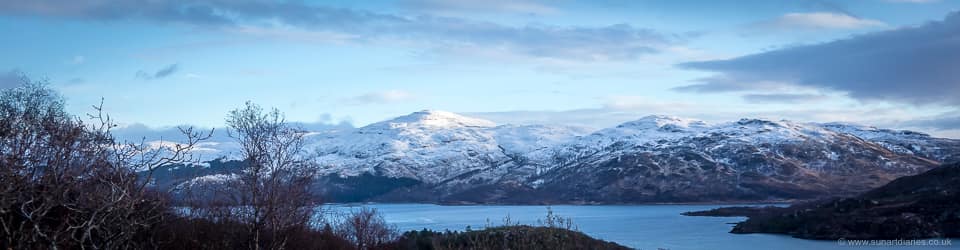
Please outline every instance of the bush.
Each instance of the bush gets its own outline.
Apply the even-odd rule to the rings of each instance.
[[[521,225],[513,223],[509,216],[504,218],[501,226],[489,226],[482,230],[472,230],[468,227],[466,231],[462,232],[451,231],[441,232],[426,230],[405,232],[392,246],[396,249],[630,249],[614,243],[595,239],[579,231],[570,218],[564,218],[553,213],[552,209],[548,207],[547,217],[539,221],[540,226],[533,226]]]
[[[367,249],[382,248],[388,243],[396,239],[398,233],[396,228],[386,222],[382,216],[377,210],[365,207],[361,207],[358,211],[353,211],[337,225],[337,232],[339,236],[353,243],[355,249]]]

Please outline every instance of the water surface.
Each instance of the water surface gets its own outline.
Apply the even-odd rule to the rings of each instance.
[[[731,249],[774,249],[778,250],[811,249],[946,249],[951,247],[916,246],[912,247],[863,247],[843,246],[834,241],[804,240],[781,235],[761,234],[729,234],[732,224],[746,219],[741,217],[693,217],[679,215],[683,212],[705,210],[721,207],[721,205],[560,205],[551,207],[555,214],[572,219],[581,231],[591,236],[639,249],[714,249],[718,250]],[[426,229],[437,230],[455,230],[462,231],[468,226],[474,229],[479,229],[489,224],[501,225],[504,218],[508,216],[514,221],[523,224],[535,224],[546,215],[547,206],[512,206],[490,205],[464,206],[444,206],[428,204],[365,204],[361,206],[376,208],[382,213],[387,221],[396,225],[402,231]],[[341,212],[356,209],[358,205],[330,205],[331,210]]]

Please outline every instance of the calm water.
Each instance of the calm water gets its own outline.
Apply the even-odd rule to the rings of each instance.
[[[954,243],[954,247],[862,247],[842,246],[833,241],[819,241],[798,239],[780,235],[756,234],[739,235],[727,233],[733,226],[727,223],[739,222],[745,218],[694,217],[682,216],[681,212],[704,210],[720,207],[720,205],[642,205],[580,206],[563,205],[551,207],[555,214],[573,219],[580,230],[591,236],[639,249],[656,249],[661,248],[674,250],[689,249],[774,249],[778,250],[807,249],[960,249],[960,243]],[[366,204],[362,206],[377,208],[389,223],[393,223],[403,231],[424,229],[463,231],[468,225],[475,229],[484,228],[488,220],[495,225],[502,225],[503,218],[509,215],[512,220],[524,224],[534,224],[546,215],[547,206],[444,206],[425,204]],[[348,211],[357,207],[353,205],[332,205],[332,211]]]

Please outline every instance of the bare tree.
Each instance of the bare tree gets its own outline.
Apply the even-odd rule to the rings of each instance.
[[[386,222],[382,216],[376,209],[362,207],[357,211],[353,211],[344,218],[337,227],[338,233],[340,236],[354,243],[356,249],[371,249],[392,241],[398,237],[398,230],[394,227]]]
[[[23,77],[23,86],[0,91],[0,248],[8,249],[31,248],[103,248],[108,249],[149,247],[150,230],[171,214],[162,194],[150,190],[148,181],[153,170],[164,164],[190,161],[189,152],[205,136],[190,128],[182,129],[187,138],[184,143],[171,143],[156,147],[141,143],[117,142],[109,131],[116,126],[102,111],[102,105],[94,106],[95,114],[89,116],[90,124],[65,112],[63,99],[43,82],[33,82]],[[138,172],[147,173],[144,179]]]
[[[243,224],[248,225],[252,249],[279,249],[284,247],[287,242],[286,232],[303,228],[308,226],[314,213],[314,209],[320,201],[308,190],[314,178],[316,168],[303,151],[305,131],[289,125],[277,108],[266,111],[251,102],[247,102],[244,107],[230,112],[227,119],[230,135],[240,144],[245,161],[245,165],[235,185],[236,202],[248,209],[240,209],[238,216]]]

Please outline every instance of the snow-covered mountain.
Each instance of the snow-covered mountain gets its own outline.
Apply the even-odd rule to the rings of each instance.
[[[700,121],[662,116],[651,116],[603,130],[559,146],[551,170],[528,181],[534,192],[560,194],[556,201],[605,202],[750,200],[809,198],[860,192],[883,184],[897,177],[919,173],[950,159],[955,159],[960,145],[960,141],[934,138],[914,132],[900,131],[894,132],[906,136],[863,137],[856,133],[840,131],[835,127],[809,123],[748,119],[711,125]],[[901,147],[912,147],[915,151],[901,151]]]
[[[354,176],[366,172],[392,177],[404,177],[431,183],[440,182],[466,173],[504,164],[516,156],[525,155],[550,148],[587,132],[584,128],[536,125],[532,126],[497,125],[490,121],[462,116],[451,112],[425,110],[351,130],[323,132],[310,137],[309,150],[316,153],[317,160],[323,168],[322,173]]]
[[[648,116],[613,127],[591,132],[585,128],[538,125],[498,125],[493,122],[442,111],[421,111],[359,128],[318,132],[309,136],[308,151],[315,156],[324,177],[318,184],[319,189],[342,201],[366,200],[441,202],[488,202],[511,203],[561,202],[606,203],[676,201],[736,201],[809,198],[858,192],[884,184],[896,177],[915,174],[942,163],[960,159],[960,140],[936,138],[918,132],[880,129],[866,126],[832,123],[825,124],[749,119],[713,124],[698,120],[666,116]]]

